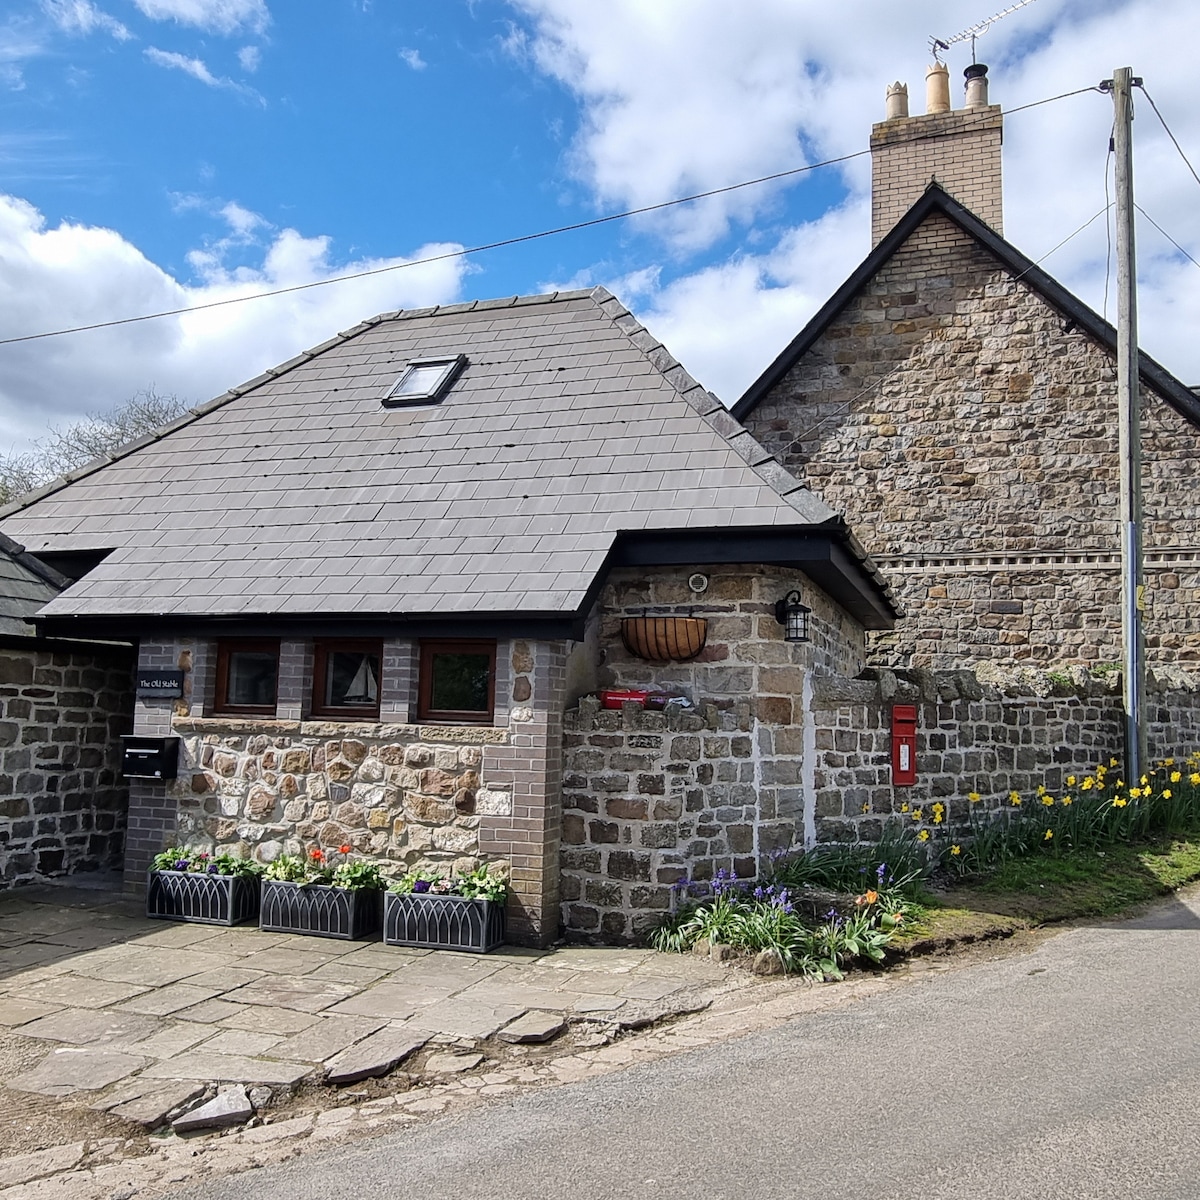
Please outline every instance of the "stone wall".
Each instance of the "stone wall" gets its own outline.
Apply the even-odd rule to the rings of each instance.
[[[1121,752],[1123,724],[1119,673],[1092,674],[1081,668],[1052,673],[985,666],[978,673],[872,670],[855,679],[812,671],[808,699],[793,729],[774,729],[756,722],[754,701],[748,697],[724,709],[708,703],[695,712],[603,710],[589,697],[568,715],[564,737],[563,924],[573,936],[602,941],[638,939],[671,908],[671,885],[683,877],[705,880],[720,868],[746,880],[757,876],[765,857],[778,850],[830,841],[877,841],[888,824],[902,823],[941,839],[967,821],[971,793],[979,793],[980,812],[1001,808],[1015,788],[1028,802],[1040,784],[1058,792],[1069,774],[1082,775]],[[1151,677],[1147,707],[1151,755],[1182,758],[1200,746],[1200,678],[1167,667]],[[918,705],[918,783],[900,788],[891,783],[891,712],[895,702]]]
[[[682,711],[601,710],[596,698],[585,698],[565,716],[564,735],[562,888],[564,925],[573,935],[607,941],[634,938],[670,904],[670,884],[683,876],[709,879],[718,868],[752,875],[761,856],[811,834],[812,813],[804,811],[805,746],[813,731],[810,709],[816,678],[827,672],[857,673],[863,661],[863,630],[798,571],[783,568],[714,566],[638,572],[633,568],[614,571],[597,604],[600,687],[652,687],[685,695],[694,708]],[[648,663],[628,653],[619,636],[623,616],[691,613],[708,621],[706,648],[691,662]],[[775,602],[796,588],[812,611],[809,643],[787,643],[775,615]],[[694,592],[687,581],[697,573],[706,577],[706,587]]]
[[[0,888],[86,871],[120,869],[123,857],[128,791],[120,775],[120,735],[131,731],[132,697],[132,653],[118,649],[94,652],[4,648],[0,650]]]
[[[871,636],[873,663],[952,669],[980,661],[1038,664],[1107,662],[1120,659],[1117,412],[1114,360],[946,218],[934,213],[865,287],[745,421],[751,432],[848,521],[893,586],[908,615],[891,634]],[[1147,641],[1151,662],[1200,664],[1200,431],[1151,393],[1142,397],[1148,598]]]
[[[972,793],[978,793],[982,810],[1000,808],[1014,789],[1028,801],[1042,783],[1054,794],[1064,789],[1067,775],[1079,776],[1123,753],[1123,718],[1120,674],[1112,671],[1097,677],[1079,667],[1063,673],[983,667],[979,672],[871,671],[866,679],[817,679],[812,709],[816,726],[816,767],[813,777],[816,836],[818,841],[876,841],[889,820],[911,821],[919,809],[923,819],[915,824],[937,835],[966,821]],[[1147,698],[1147,731],[1150,756],[1182,758],[1200,746],[1200,678],[1169,667],[1150,677]],[[918,782],[911,787],[891,785],[891,712],[894,702],[918,705]],[[933,822],[932,804],[944,805],[943,821]]]
[[[302,639],[282,642],[277,719],[233,719],[209,716],[213,700],[214,644],[202,639],[182,638],[140,644],[141,667],[184,670],[183,698],[138,700],[136,732],[184,738],[179,779],[170,785],[135,779],[131,784],[130,833],[125,860],[127,885],[140,888],[153,855],[179,840],[268,859],[279,853],[352,845],[356,854],[378,860],[388,874],[419,866],[460,870],[485,861],[509,868],[513,889],[508,912],[510,941],[547,945],[558,933],[561,742],[565,643],[515,640],[498,642],[495,687],[496,714],[493,726],[416,725],[408,722],[415,687],[416,649],[411,641],[385,639],[381,691],[381,722],[348,723],[302,719],[312,687],[312,642]]]

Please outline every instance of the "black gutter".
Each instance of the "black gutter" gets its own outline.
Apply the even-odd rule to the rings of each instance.
[[[842,311],[892,257],[930,214],[937,212],[950,219],[1074,325],[1115,356],[1116,352],[1116,329],[936,184],[931,182],[925,192],[793,340],[731,408],[732,414],[741,421],[766,397]],[[1200,428],[1200,398],[1147,354],[1139,351],[1139,373],[1143,384],[1149,387],[1188,421]]]

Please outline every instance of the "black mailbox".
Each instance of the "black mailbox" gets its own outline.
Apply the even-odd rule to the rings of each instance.
[[[156,737],[132,735],[123,737],[122,774],[127,777],[160,780],[174,780],[178,773],[179,737]]]

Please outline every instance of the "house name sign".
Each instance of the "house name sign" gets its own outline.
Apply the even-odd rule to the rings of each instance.
[[[136,696],[141,697],[174,698],[182,697],[183,693],[184,670],[138,670],[136,677]]]

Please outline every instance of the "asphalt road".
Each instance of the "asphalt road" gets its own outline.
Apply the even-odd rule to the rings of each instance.
[[[781,1027],[572,1086],[546,1089],[381,1139],[304,1156],[280,1168],[257,1170],[177,1195],[219,1200],[280,1196],[296,1200],[542,1200],[627,1200],[644,1197],[756,1200],[812,1196],[823,1200],[1099,1198],[1200,1197],[1200,892],[1134,922],[1064,931],[1029,952],[932,975],[857,1003],[796,1019]]]

